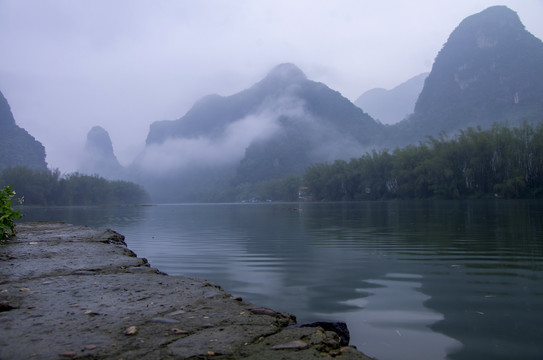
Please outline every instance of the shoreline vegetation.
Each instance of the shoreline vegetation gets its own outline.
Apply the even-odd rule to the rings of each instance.
[[[313,199],[319,201],[399,199],[421,199],[428,198],[451,199],[488,198],[494,197],[507,198],[543,198],[543,122],[533,126],[525,122],[522,126],[511,128],[501,125],[495,125],[487,130],[470,128],[460,131],[453,139],[447,139],[444,135],[437,139],[432,137],[417,146],[413,145],[391,151],[374,151],[349,162],[338,160],[330,164],[317,164],[307,169],[304,178],[304,185],[310,189]]]
[[[58,169],[50,170],[31,169],[23,166],[5,168],[0,174],[0,185],[12,185],[14,191],[24,197],[24,203],[30,205],[50,206],[63,205],[71,206],[77,205],[141,204],[149,201],[149,196],[142,186],[132,182],[120,180],[108,180],[97,175],[89,175],[74,173],[62,175]]]
[[[479,127],[460,130],[456,136],[448,138],[443,134],[437,138],[429,137],[425,142],[391,150],[374,150],[349,161],[339,160],[329,163],[319,163],[308,167],[303,175],[291,174],[281,178],[273,178],[255,183],[245,182],[211,189],[195,195],[197,199],[189,201],[213,203],[249,201],[300,201],[299,192],[303,187],[305,197],[317,201],[348,201],[405,199],[539,198],[543,198],[543,121],[534,125],[528,123],[512,128],[502,125],[495,125],[489,129],[484,130]],[[152,202],[147,192],[141,185],[121,180],[111,181],[98,176],[75,173],[61,176],[59,170],[36,170],[23,167],[6,168],[0,174],[0,185],[13,185],[13,189],[25,198],[25,205],[82,205],[137,204]]]
[[[0,189],[0,245],[11,236],[15,235],[15,226],[14,221],[23,216],[20,214],[20,210],[13,210],[12,205],[13,198],[17,194],[13,191],[11,186],[6,186]]]
[[[307,168],[303,176],[290,175],[280,179],[273,179],[255,184],[245,183],[238,186],[236,193],[240,198],[298,200],[292,197],[293,189],[302,189],[314,201],[349,201],[403,199],[463,199],[486,198],[543,198],[543,122],[533,125],[526,123],[514,128],[496,124],[489,129],[484,130],[479,127],[462,130],[454,137],[448,138],[443,134],[437,138],[429,137],[425,142],[392,150],[374,150],[350,161],[338,160],[331,163],[318,163]]]

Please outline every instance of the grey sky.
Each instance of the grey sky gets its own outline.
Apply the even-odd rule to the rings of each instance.
[[[275,65],[286,61],[297,64],[310,79],[323,82],[353,101],[367,89],[378,87],[390,88],[417,74],[430,70],[434,59],[451,32],[462,19],[493,5],[506,5],[518,13],[527,30],[543,39],[543,0],[512,0],[506,1],[466,0],[374,1],[352,0],[239,0],[233,1],[203,0],[0,0],[0,88],[10,104],[17,122],[46,146],[48,166],[66,171],[75,171],[76,157],[91,126],[100,125],[110,132],[118,159],[126,165],[141,149],[152,121],[180,118],[195,101],[207,94],[229,95],[248,87],[260,79]]]

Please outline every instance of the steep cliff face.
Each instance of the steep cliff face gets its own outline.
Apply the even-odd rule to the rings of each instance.
[[[0,93],[0,124],[2,128],[9,129],[15,126],[17,126],[16,125],[11,109],[7,100],[1,92]]]
[[[524,121],[540,121],[543,117],[543,42],[527,31],[515,12],[504,6],[494,6],[463,20],[451,34],[447,42],[437,56],[431,72],[417,101],[414,114],[408,122],[409,126],[426,129],[426,133],[433,134],[442,131],[450,132],[469,126],[478,126],[487,127],[496,122],[505,122],[511,126]]]
[[[95,126],[88,133],[83,156],[79,168],[81,172],[89,174],[98,174],[107,178],[119,178],[121,175],[122,167],[118,161],[114,153],[112,143],[108,132],[100,126]]]
[[[23,166],[35,169],[47,169],[47,164],[45,160],[45,150],[42,144],[21,127],[17,126],[9,105],[4,95],[0,92],[0,171],[8,167]]]

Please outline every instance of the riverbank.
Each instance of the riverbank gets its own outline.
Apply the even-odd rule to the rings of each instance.
[[[38,359],[72,358],[83,359],[174,359],[197,358],[238,359],[311,359],[315,358],[370,359],[346,344],[347,333],[328,324],[297,325],[293,315],[259,307],[227,293],[217,285],[204,280],[165,275],[127,248],[123,236],[111,230],[101,230],[58,223],[19,223],[17,227],[18,234],[0,249],[0,325],[2,332],[0,339],[0,359]]]

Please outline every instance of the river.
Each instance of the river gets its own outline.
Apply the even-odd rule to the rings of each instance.
[[[228,292],[260,305],[295,314],[300,322],[320,320],[344,320],[351,331],[351,343],[366,354],[381,359],[543,359],[543,200],[513,201],[497,199],[470,201],[400,201],[337,203],[180,204],[140,206],[22,208],[23,221],[52,220],[113,229],[125,235],[129,247],[156,267],[168,274],[202,278],[217,282]]]

